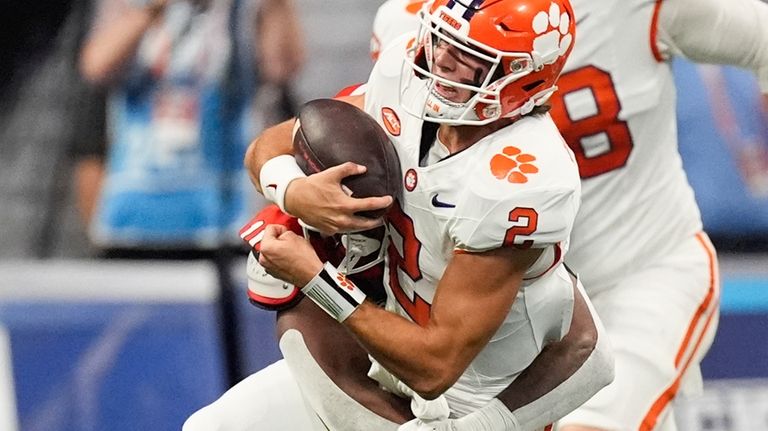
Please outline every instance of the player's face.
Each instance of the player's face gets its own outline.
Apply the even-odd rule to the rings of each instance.
[[[465,52],[448,42],[438,38],[433,48],[434,56],[433,73],[438,76],[456,82],[477,86],[484,80],[490,68],[488,63]],[[467,102],[475,93],[466,89],[452,87],[437,81],[435,88],[441,96],[453,102],[460,103]]]

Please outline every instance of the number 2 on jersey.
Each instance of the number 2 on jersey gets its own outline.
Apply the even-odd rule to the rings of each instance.
[[[558,91],[554,93],[551,99],[552,108],[551,115],[569,146],[576,156],[581,178],[590,178],[624,167],[634,146],[627,122],[618,118],[621,106],[610,74],[594,66],[588,66],[563,74],[558,81]],[[607,142],[608,148],[602,149],[591,155],[585,145],[589,139]],[[580,99],[588,93],[591,101]]]
[[[411,300],[400,284],[399,278],[401,275],[398,268],[408,277],[415,281],[421,280],[422,276],[418,261],[421,248],[421,243],[416,236],[413,220],[401,210],[399,202],[395,202],[387,216],[392,230],[397,232],[402,241],[401,246],[402,256],[395,244],[396,239],[395,235],[391,235],[391,240],[388,248],[389,266],[389,279],[390,287],[397,301],[414,322],[422,326],[426,325],[429,319],[431,305],[415,292],[413,300]]]
[[[533,244],[533,240],[524,240],[516,244],[516,239],[518,235],[524,236],[533,234],[537,230],[538,224],[538,214],[533,208],[517,207],[509,212],[508,221],[515,223],[525,222],[525,224],[517,224],[511,228],[507,229],[504,241],[504,246],[510,246],[522,249],[529,249]]]
[[[422,278],[422,273],[419,267],[419,254],[421,250],[421,243],[416,236],[413,220],[403,212],[397,202],[392,207],[387,216],[392,232],[390,236],[391,240],[388,247],[389,267],[389,281],[390,287],[397,301],[414,322],[423,326],[427,324],[430,316],[431,305],[414,291],[413,300],[407,295],[400,282],[400,276],[408,277],[415,282]],[[512,246],[524,249],[530,248],[533,244],[533,240],[524,240],[516,242],[518,236],[532,235],[538,227],[538,213],[532,208],[518,207],[509,212],[508,220],[516,224],[507,230],[504,240],[504,246]]]

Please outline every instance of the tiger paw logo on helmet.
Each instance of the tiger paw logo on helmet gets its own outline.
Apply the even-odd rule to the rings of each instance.
[[[560,56],[565,55],[572,42],[573,38],[569,32],[570,22],[570,17],[566,11],[561,11],[560,7],[555,3],[551,3],[548,11],[541,11],[535,15],[532,23],[532,27],[536,35],[533,41],[533,50],[541,56],[544,64],[553,64]]]

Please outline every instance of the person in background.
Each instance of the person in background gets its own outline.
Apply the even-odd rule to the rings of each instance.
[[[94,211],[91,229],[91,240],[109,256],[195,252],[214,250],[236,244],[236,230],[259,205],[260,201],[252,191],[242,166],[242,159],[250,137],[262,127],[260,110],[273,112],[274,107],[254,106],[259,87],[269,86],[285,87],[297,73],[304,59],[301,32],[290,0],[102,0],[98,5],[92,27],[81,50],[80,71],[88,81],[107,88],[107,108],[108,142],[104,184]]]
[[[281,96],[259,97],[262,88],[287,89],[303,62],[303,39],[291,0],[102,0],[97,4],[94,21],[80,53],[80,71],[87,80],[106,89],[107,145],[103,182],[91,221],[90,239],[102,256],[109,258],[211,259],[219,275],[222,334],[228,378],[232,384],[242,378],[244,362],[238,340],[238,322],[232,266],[242,251],[235,231],[263,203],[253,191],[241,163],[250,138],[268,122],[290,115],[275,108]],[[98,166],[82,173],[99,177]],[[255,105],[268,99],[272,104]]]
[[[0,68],[3,78],[0,88],[0,199],[0,236],[3,240],[0,257],[8,259],[85,258],[93,254],[78,214],[76,202],[77,186],[73,180],[81,161],[98,150],[94,148],[89,135],[94,126],[90,118],[84,116],[82,107],[97,104],[95,95],[80,77],[77,68],[77,53],[89,21],[92,0],[64,0],[56,3],[15,5],[3,9],[2,28],[12,36],[1,43],[3,62]]]

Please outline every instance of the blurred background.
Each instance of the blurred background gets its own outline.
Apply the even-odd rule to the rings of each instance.
[[[245,298],[244,253],[236,231],[263,204],[241,168],[244,148],[261,129],[291,116],[299,104],[365,80],[372,64],[369,48],[373,19],[380,2],[345,0],[61,0],[57,2],[2,3],[1,11],[0,74],[0,431],[178,430],[189,414],[212,401],[235,382],[279,358],[273,331],[273,315],[250,306]],[[684,430],[768,430],[768,125],[766,107],[751,76],[736,69],[676,62],[680,149],[709,234],[720,252],[723,290],[720,329],[704,365],[705,396],[679,402],[678,420]]]

